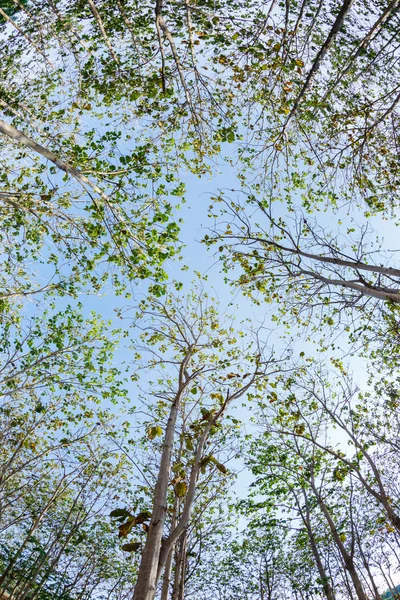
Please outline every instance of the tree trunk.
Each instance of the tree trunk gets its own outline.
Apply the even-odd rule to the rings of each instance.
[[[171,576],[173,559],[174,549],[172,547],[169,553],[164,571],[162,587],[161,596],[161,600],[168,600],[170,584],[171,582]]]
[[[172,405],[166,430],[161,462],[155,490],[152,514],[146,541],[139,570],[138,577],[133,596],[133,600],[154,600],[157,585],[159,560],[163,536],[167,507],[166,500],[174,437],[174,431],[178,413],[179,400],[177,397]]]
[[[182,547],[183,545],[182,553],[181,576],[178,596],[178,600],[184,600],[185,587],[186,581],[187,559],[187,536],[186,534],[182,541]]]
[[[171,580],[172,567],[174,555],[174,551],[175,545],[170,548],[164,571],[161,595],[161,600],[168,600]],[[179,498],[175,493],[174,502],[174,510],[171,521],[171,526],[170,530],[173,531],[176,526],[180,502]],[[182,442],[181,447],[178,456],[178,462],[181,458],[182,446]]]
[[[369,600],[365,593],[355,567],[353,559],[346,550],[333,521],[333,520],[328,509],[317,490],[313,481],[312,480],[311,485],[318,502],[318,504],[329,526],[333,538],[343,559],[346,568],[351,578],[358,600]]]
[[[312,528],[311,523],[307,497],[303,489],[303,494],[305,502],[305,515],[303,519],[306,527],[312,552],[315,560],[322,583],[324,592],[327,600],[335,600],[335,595],[333,589],[330,584],[329,578],[324,568],[318,548]],[[300,506],[298,501],[296,497],[296,501],[300,510]]]
[[[165,433],[162,455],[155,488],[151,519],[139,569],[137,582],[134,591],[133,600],[154,600],[159,579],[165,567],[167,556],[161,571],[159,567],[159,562],[163,539],[163,535],[167,509],[167,495],[173,448],[174,443],[175,429],[181,397],[185,389],[184,377],[191,354],[190,349],[181,364],[178,391],[172,403]]]
[[[179,545],[179,549],[176,555],[175,573],[174,582],[174,586],[171,600],[179,600],[183,599],[186,566],[187,538],[186,531],[182,537],[181,537]]]

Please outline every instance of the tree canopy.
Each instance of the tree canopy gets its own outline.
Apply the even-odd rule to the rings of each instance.
[[[262,4],[253,0],[5,0],[0,3],[0,479],[0,595],[15,600],[278,600],[376,600],[400,597],[400,510],[399,347],[400,265],[397,256],[399,194],[400,0],[269,0]]]

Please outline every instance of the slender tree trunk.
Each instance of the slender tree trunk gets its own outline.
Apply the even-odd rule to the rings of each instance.
[[[323,587],[327,600],[335,600],[335,595],[328,576],[323,565],[316,541],[312,528],[307,497],[303,489],[303,493],[305,504],[305,513],[304,517],[299,503],[296,496],[296,501],[306,527],[312,552],[315,560]]]
[[[183,597],[184,587],[184,583],[186,567],[187,538],[186,531],[180,539],[178,552],[176,554],[175,575],[174,582],[174,586],[171,600],[179,600]]]
[[[21,555],[37,529],[41,523],[47,512],[53,503],[65,478],[63,477],[60,481],[58,485],[45,506],[28,532],[25,538],[20,547],[10,561],[3,573],[0,577],[0,586],[2,586],[13,569],[18,559]]]
[[[169,594],[169,590],[171,581],[171,577],[175,546],[172,546],[169,552],[163,575],[163,579],[161,595],[161,600],[168,600]],[[180,503],[179,498],[175,493],[174,504],[174,510],[171,521],[171,531],[173,531],[176,526],[177,519]],[[178,462],[180,459],[180,454],[178,457]],[[182,449],[182,443],[181,446]]]
[[[179,585],[180,576],[181,570],[181,558],[180,547],[175,549],[175,564],[174,581],[172,593],[171,600],[177,600]]]
[[[177,393],[172,403],[165,433],[162,455],[155,488],[151,519],[149,525],[146,542],[143,552],[136,585],[134,591],[133,600],[154,600],[158,582],[165,566],[166,558],[161,573],[159,561],[163,539],[163,535],[167,509],[167,495],[173,448],[174,443],[175,429],[181,397],[185,389],[184,377],[191,354],[190,349],[181,364],[178,389]]]
[[[161,595],[161,600],[168,600],[171,580],[172,566],[173,562],[174,550],[172,547],[169,553],[164,571]]]
[[[298,95],[295,100],[292,108],[283,127],[283,132],[285,131],[291,119],[296,112],[302,99],[306,93],[320,68],[322,62],[340,30],[347,15],[355,0],[345,0],[342,5],[335,21],[325,41],[321,47]]]
[[[365,593],[355,567],[353,559],[347,551],[341,539],[328,509],[321,497],[317,489],[313,480],[312,479],[311,485],[318,502],[319,507],[329,526],[333,538],[341,555],[346,568],[351,578],[358,600],[369,600]]]
[[[183,547],[182,551],[181,574],[179,589],[178,600],[183,600],[184,598],[186,580],[187,560],[187,534],[183,537],[182,543]]]
[[[371,583],[372,588],[375,599],[376,600],[381,600],[381,597],[375,583],[369,564],[367,557],[366,557],[362,547],[361,541],[358,535],[357,536],[357,545],[365,568]]]

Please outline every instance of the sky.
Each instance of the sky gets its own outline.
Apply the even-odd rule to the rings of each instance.
[[[288,340],[282,339],[283,329],[270,319],[276,308],[272,304],[256,306],[237,289],[225,283],[220,264],[213,250],[208,250],[201,240],[213,224],[207,215],[211,196],[219,189],[238,189],[239,185],[232,166],[221,161],[218,174],[203,176],[199,178],[192,174],[181,174],[187,190],[186,201],[176,216],[183,219],[180,239],[184,245],[182,260],[172,260],[164,265],[171,281],[176,280],[184,282],[182,293],[189,290],[196,271],[207,275],[207,286],[219,300],[221,312],[234,311],[237,321],[249,318],[255,323],[264,322],[266,329],[270,331],[269,341],[278,351],[286,346]],[[112,319],[118,327],[124,327],[124,322],[115,320],[114,309],[133,304],[145,295],[147,283],[139,281],[133,284],[134,297],[132,302],[117,296],[110,289],[99,297],[89,296],[81,298],[84,310],[88,312],[94,310],[107,319]],[[378,235],[383,238],[385,247],[390,248],[392,240],[397,233],[395,224],[380,218],[373,218],[372,224]],[[236,461],[235,468],[241,471],[234,487],[234,492],[242,498],[247,495],[248,487],[253,480],[251,475],[243,466],[243,461]],[[344,231],[357,220],[362,218],[361,211],[352,211],[351,216],[341,215],[342,226],[333,224],[331,213],[318,215],[319,221],[330,226],[334,230],[339,228]],[[366,362],[358,357],[347,357],[350,371],[361,386],[366,386]],[[298,357],[301,352],[316,355],[316,347],[300,337],[293,344],[294,357]],[[248,409],[239,405],[234,409],[236,416],[243,421],[247,432],[256,432],[257,428],[250,422]],[[116,353],[115,360],[118,367],[122,361],[130,360],[125,347],[121,347]],[[348,348],[348,341],[343,334],[338,341],[338,356]],[[129,394],[134,404],[137,391],[131,382],[128,386]],[[276,207],[284,214],[285,208],[283,204]],[[328,367],[331,353],[327,352],[326,357]],[[182,271],[182,266],[188,266],[188,271]],[[341,442],[336,432],[336,442]],[[60,302],[71,301],[66,299]]]
[[[182,173],[181,178],[186,186],[186,201],[175,216],[183,220],[180,238],[184,245],[181,260],[169,260],[165,267],[171,281],[175,280],[184,282],[182,293],[189,290],[196,271],[207,275],[207,287],[219,300],[221,312],[234,312],[238,322],[249,317],[253,323],[263,323],[269,333],[268,341],[278,352],[287,346],[287,338],[283,340],[284,331],[271,318],[277,307],[272,304],[256,306],[237,289],[225,283],[220,263],[213,249],[209,249],[200,242],[214,222],[207,216],[211,197],[220,189],[240,189],[240,184],[236,176],[235,169],[229,162],[220,158],[217,172],[199,177],[189,173]],[[116,296],[111,287],[98,297],[91,295],[80,297],[84,312],[96,311],[105,319],[112,319],[116,326],[124,328],[124,322],[115,319],[115,309],[133,305],[145,295],[148,282],[139,280],[132,285],[134,296],[133,301],[127,301],[124,297]],[[345,233],[348,228],[363,221],[362,210],[352,209],[350,214],[346,208],[336,216],[330,211],[322,212],[317,215],[319,223],[335,232],[340,231]],[[385,248],[390,248],[398,233],[395,223],[378,217],[370,218],[372,227],[382,240]],[[347,356],[346,361],[356,380],[362,386],[366,386],[366,361],[356,356]],[[292,346],[295,359],[302,352],[313,355],[317,354],[315,345],[307,342],[301,337],[302,331],[292,333],[299,333]],[[248,471],[242,471],[235,486],[235,490],[242,498],[246,495],[248,486],[252,479]],[[255,427],[249,421],[248,410],[239,405],[236,409],[236,415],[244,422],[247,431],[255,431]],[[343,333],[337,343],[337,356],[348,351],[348,341]],[[129,358],[125,347],[121,346],[115,357],[115,362],[118,366]],[[285,204],[275,203],[274,207],[278,215],[285,216]],[[65,304],[71,302],[71,298],[57,299],[57,308],[61,308]],[[129,383],[129,395],[134,399],[137,394],[134,384]],[[38,309],[34,301],[29,308],[29,312],[33,313]],[[331,353],[327,352],[320,360],[324,361],[326,356],[328,367]],[[222,152],[232,152],[231,147],[225,143]],[[188,267],[187,271],[182,271],[182,266]],[[338,225],[338,218],[343,222]],[[85,126],[90,127],[90,121]]]

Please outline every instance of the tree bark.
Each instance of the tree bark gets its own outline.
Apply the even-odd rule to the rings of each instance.
[[[310,483],[315,496],[321,511],[327,522],[332,535],[333,539],[336,544],[341,555],[346,568],[351,578],[358,600],[369,600],[365,593],[355,567],[353,559],[347,551],[341,539],[328,509],[321,497],[315,485],[313,478]]]
[[[162,570],[160,570],[160,556],[163,540],[163,534],[167,509],[167,495],[173,448],[174,443],[175,429],[181,398],[186,386],[184,382],[184,376],[191,354],[191,350],[189,350],[182,362],[180,368],[178,391],[172,403],[165,433],[161,460],[154,495],[152,515],[139,569],[137,582],[134,591],[133,600],[154,600],[157,589],[158,582],[164,569],[170,548],[168,548]]]
[[[330,584],[328,576],[323,565],[316,541],[311,524],[308,500],[303,489],[303,493],[305,504],[305,516],[296,497],[296,501],[304,523],[306,527],[312,552],[315,560],[322,583],[324,592],[326,596],[327,600],[335,600],[335,595],[333,589]]]

